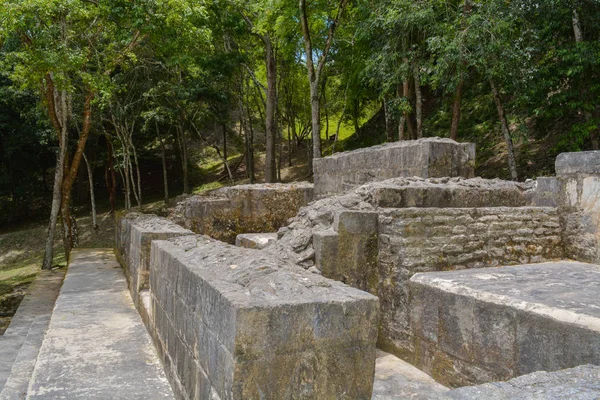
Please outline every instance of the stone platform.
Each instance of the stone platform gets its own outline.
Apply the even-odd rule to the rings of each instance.
[[[448,177],[461,177],[470,178],[474,176],[475,153],[475,145],[471,143],[459,143],[451,139],[431,138],[425,138],[417,140],[395,142],[352,151],[339,153],[323,158],[318,158],[313,161],[314,175],[314,191],[316,199],[344,192],[369,182],[379,181],[399,177],[416,177],[425,178]]]
[[[586,364],[600,364],[600,266],[572,261],[560,261],[547,263],[445,272],[417,274],[410,281],[410,296],[411,324],[416,352],[415,364],[439,381],[450,386],[459,386],[508,379],[537,371],[554,371]]]
[[[122,270],[116,260],[112,249],[75,249],[72,253],[69,269],[51,318],[50,324],[39,353],[26,399],[173,399],[174,397],[150,338],[132,302]]]

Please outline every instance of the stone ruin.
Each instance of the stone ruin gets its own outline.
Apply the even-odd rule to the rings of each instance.
[[[600,334],[600,243],[600,152],[566,153],[556,158],[556,175],[522,183],[474,178],[475,145],[434,138],[383,145],[315,160],[315,183],[241,186],[219,189],[207,195],[190,197],[175,208],[168,219],[133,213],[120,217],[117,224],[117,255],[124,266],[134,300],[151,335],[177,397],[208,399],[371,399],[377,348],[408,361],[446,386],[457,389],[444,393],[439,399],[523,398],[544,386],[556,399],[600,379]]]

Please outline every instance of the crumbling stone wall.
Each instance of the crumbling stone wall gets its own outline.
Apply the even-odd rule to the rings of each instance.
[[[414,353],[410,334],[408,281],[414,273],[546,261],[564,258],[561,228],[561,216],[556,207],[526,207],[532,200],[534,183],[518,183],[495,180],[451,178],[428,179],[410,178],[400,178],[368,184],[342,195],[319,200],[302,209],[290,225],[279,230],[279,241],[267,247],[267,251],[283,256],[308,269],[377,295],[380,299],[382,312],[378,345],[384,349],[410,360]],[[487,203],[498,207],[483,207]]]
[[[313,200],[313,185],[305,181],[291,184],[270,184],[242,185],[222,188],[202,195],[191,196],[178,204],[170,217],[173,221],[197,233],[203,234],[233,244],[238,234],[243,233],[253,233],[274,232],[286,223],[288,219],[296,215],[299,209]]]
[[[424,178],[447,177],[461,177],[470,178],[474,177],[475,153],[475,145],[471,143],[458,143],[450,139],[428,138],[412,141],[400,141],[348,152],[337,153],[331,156],[313,160],[315,192],[316,198],[321,198],[350,190],[365,183],[384,180],[397,177],[417,177]]]

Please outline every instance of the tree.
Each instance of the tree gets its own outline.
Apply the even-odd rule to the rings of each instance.
[[[309,14],[309,10],[307,5],[306,0],[299,0],[300,19],[304,42],[306,58],[306,64],[310,89],[310,98],[312,122],[312,158],[321,158],[321,140],[320,136],[321,126],[320,115],[321,81],[324,67],[334,39],[335,33],[347,4],[347,0],[340,0],[334,17],[328,14],[329,10],[325,10],[327,23],[325,25],[326,38],[315,66],[315,53],[313,49],[316,44],[313,39],[323,34],[317,29],[315,33],[315,27],[322,19],[315,16],[316,12]],[[311,27],[310,16],[313,16],[313,29]],[[309,169],[312,174],[312,164],[309,160]]]
[[[63,242],[67,259],[75,241],[70,208],[72,187],[77,175],[85,147],[92,125],[93,103],[96,97],[110,91],[109,77],[117,67],[132,60],[134,50],[144,38],[143,30],[146,26],[146,12],[149,4],[124,2],[117,3],[66,1],[58,3],[45,0],[34,0],[26,2],[11,0],[2,0],[0,7],[1,32],[4,38],[20,38],[20,46],[6,54],[11,81],[40,93],[39,101],[43,106],[55,130],[59,144],[56,168],[53,200],[46,251],[43,268],[50,268],[52,260],[52,247],[59,210],[63,221]],[[78,135],[73,149],[69,139],[75,138],[75,131]]]

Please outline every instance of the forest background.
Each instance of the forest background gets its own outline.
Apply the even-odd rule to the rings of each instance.
[[[90,227],[97,227],[96,210],[110,211],[137,206],[231,184],[311,179],[311,159],[384,142],[438,136],[477,143],[479,175],[517,180],[552,174],[554,157],[562,151],[599,150],[600,97],[600,0],[252,0],[0,0],[0,229],[9,230],[32,221],[46,221],[44,268],[51,268],[56,251],[54,243],[60,236],[65,256],[78,241],[77,218],[94,211]]]

